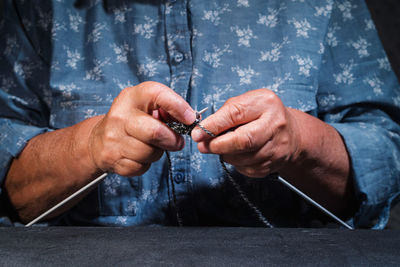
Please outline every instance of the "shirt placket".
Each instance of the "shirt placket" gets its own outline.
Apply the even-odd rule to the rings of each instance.
[[[168,56],[168,63],[170,67],[170,87],[181,96],[188,101],[188,91],[190,82],[192,66],[191,43],[191,36],[189,22],[187,15],[187,0],[170,0],[166,2],[165,11],[165,37]],[[184,149],[178,152],[171,153],[172,161],[172,175],[176,188],[176,192],[178,196],[182,193],[186,193],[190,188],[190,181],[189,177],[190,173],[190,152],[188,148],[190,146],[186,146]]]

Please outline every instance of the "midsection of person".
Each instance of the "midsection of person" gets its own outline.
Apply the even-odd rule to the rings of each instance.
[[[66,12],[55,5],[54,20],[76,22],[75,31],[59,29],[53,41],[52,66],[62,66],[52,72],[50,84],[52,97],[51,108],[51,127],[64,128],[91,116],[105,113],[121,89],[148,80],[157,81],[170,86],[198,110],[209,106],[209,111],[203,117],[217,111],[228,98],[259,88],[273,88],[286,105],[306,111],[315,109],[315,87],[316,71],[321,59],[320,48],[328,18],[322,16],[317,19],[309,37],[296,37],[297,31],[291,24],[300,19],[293,16],[291,23],[287,15],[296,5],[277,1],[269,3],[260,1],[250,8],[239,8],[231,4],[219,3],[192,2],[187,6],[181,3],[172,6],[144,5],[139,4],[127,6],[123,17],[108,13],[99,5],[88,9],[77,9],[72,7]],[[139,177],[125,178],[111,173],[99,187],[98,198],[88,197],[99,210],[99,223],[111,216],[116,223],[138,224],[164,220],[167,196],[165,158],[152,164],[151,170]],[[220,212],[211,208],[217,195],[224,191],[230,192],[224,197],[234,199],[238,197],[237,193],[229,189],[217,157],[213,155],[201,155],[193,142],[187,137],[185,149],[172,153],[172,176],[176,178],[176,193],[184,204],[181,210],[192,209],[201,204],[201,211],[209,210],[213,217]],[[255,190],[251,189],[250,195],[262,188],[266,195],[257,197],[269,199],[267,206],[278,206],[267,192],[268,182],[247,181]],[[301,57],[309,58],[314,66],[307,75],[299,74],[297,59]],[[218,218],[215,222],[237,223],[238,218],[230,218],[227,212],[224,219]],[[84,218],[86,203],[81,203],[70,213],[78,212]],[[193,196],[202,190],[206,196],[198,203]],[[237,210],[231,205],[221,205],[220,210]],[[101,14],[102,22],[89,19],[95,14]],[[90,18],[79,23],[79,19],[71,20],[71,14],[81,18]],[[262,19],[272,13],[276,15],[268,22]],[[232,20],[232,16],[239,13],[242,19]],[[217,11],[210,18],[207,12]],[[288,202],[292,201],[290,195],[286,193]],[[242,208],[248,216],[245,204]],[[193,218],[185,219],[193,224]],[[117,5],[110,10],[122,8]],[[89,35],[82,35],[85,30]]]
[[[351,6],[343,10],[328,1],[315,1],[311,4],[305,4],[300,1],[239,1],[235,2],[181,1],[160,4],[111,2],[107,0],[107,5],[82,1],[78,5],[54,2],[51,8],[35,8],[33,23],[39,33],[27,30],[33,37],[33,42],[43,53],[43,58],[51,65],[48,69],[48,81],[38,85],[49,108],[49,128],[60,129],[74,125],[88,118],[108,112],[114,100],[124,88],[135,86],[147,81],[159,82],[171,88],[190,104],[193,109],[198,110],[208,107],[205,118],[216,112],[228,100],[259,88],[267,88],[277,95],[285,106],[317,116],[323,107],[325,111],[348,100],[331,94],[318,96],[318,90],[321,82],[320,71],[326,62],[325,50],[336,45],[335,33],[341,29],[330,21],[332,9],[343,13],[341,23],[351,19]],[[168,173],[172,172],[179,209],[185,224],[248,225],[256,225],[260,223],[227,180],[216,155],[200,153],[195,142],[187,135],[185,148],[171,153],[171,166],[170,170],[165,156],[153,163],[148,171],[142,175],[129,178],[110,173],[103,183],[73,208],[52,223],[59,224],[99,224],[112,225],[175,224],[174,213],[168,208],[171,201],[168,186]],[[278,226],[307,226],[317,215],[310,213],[308,208],[288,191],[270,178],[250,179],[232,169],[238,181],[253,202]],[[338,58],[337,72],[330,74],[332,83],[350,83],[352,75],[344,77],[346,68],[351,70],[353,58]],[[348,38],[346,48],[355,50],[351,56],[360,57],[365,52]],[[374,95],[368,92],[363,99],[371,99]],[[52,34],[51,40],[38,37],[47,35]],[[44,14],[49,17],[48,21],[43,19]],[[29,25],[29,17],[24,21]]]

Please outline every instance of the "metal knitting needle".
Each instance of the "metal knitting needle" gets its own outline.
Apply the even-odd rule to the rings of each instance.
[[[278,180],[294,192],[314,206],[323,212],[330,217],[343,226],[351,230],[354,230],[354,228],[349,225],[339,218],[315,201],[307,195],[294,186],[290,183],[284,179],[282,177],[278,176]]]
[[[196,112],[197,115],[201,115],[203,113],[208,110],[208,107],[205,108],[198,112]]]
[[[36,218],[27,224],[26,223],[25,227],[29,227],[31,226],[45,217],[50,214],[57,209],[76,197],[90,188],[103,180],[107,175],[107,173],[104,173],[91,182],[74,193],[57,204],[45,212],[40,215]]]

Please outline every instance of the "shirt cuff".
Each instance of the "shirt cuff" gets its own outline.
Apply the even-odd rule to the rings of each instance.
[[[52,129],[44,127],[39,127],[28,125],[8,119],[0,119],[0,186],[0,193],[1,195],[5,177],[7,174],[13,158],[17,157],[25,147],[29,140],[40,134],[50,131],[52,131]]]
[[[399,141],[399,137],[397,134],[397,139],[393,139],[385,129],[371,125],[335,123],[330,124],[339,132],[343,139],[350,157],[351,163],[353,182],[356,196],[359,202],[359,207],[355,215],[348,222],[355,227],[366,227],[376,229],[383,229],[387,224],[389,217],[391,205],[396,203],[400,198],[400,185],[396,165],[396,160],[399,156],[399,151],[395,148]]]

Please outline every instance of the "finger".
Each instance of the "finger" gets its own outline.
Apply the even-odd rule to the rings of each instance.
[[[129,176],[138,176],[143,174],[150,168],[151,164],[144,164],[140,163],[127,159],[121,159],[116,162],[112,171],[114,173],[119,174],[119,175],[128,177]]]
[[[160,83],[154,82],[145,82],[131,88],[135,91],[134,101],[135,101],[137,107],[146,112],[150,113],[154,110],[161,108],[175,119],[183,123],[188,125],[192,124],[196,120],[196,116],[195,112],[185,100],[179,95],[170,88]]]
[[[251,91],[239,96],[229,99],[221,108],[201,122],[201,125],[216,135],[217,135],[230,129],[257,119],[265,110],[267,100],[266,96],[270,95],[269,90],[261,89]],[[192,137],[195,142],[200,142],[211,137],[197,126],[192,132]]]
[[[121,141],[122,145],[120,151],[121,157],[124,158],[135,161],[142,164],[151,163],[159,160],[163,154],[164,150],[155,147],[144,143],[137,139],[126,136]]]
[[[153,118],[160,120],[162,120],[159,110],[153,110],[152,113]]]
[[[271,173],[273,172],[271,168],[271,163],[270,161],[266,161],[261,164],[252,165],[248,166],[243,166],[235,167],[238,172],[246,176],[254,178],[262,178],[267,176]]]
[[[156,147],[164,150],[175,151],[179,150],[183,148],[185,143],[183,137],[177,134],[164,123],[163,122],[144,112],[139,110],[135,110],[132,116],[133,118],[131,122],[125,125],[125,130],[128,135],[137,139],[144,143],[152,145]]]
[[[154,110],[152,112],[152,116],[155,118],[164,122],[169,122],[176,121],[173,117],[161,108],[160,109]]]
[[[228,154],[236,154],[248,152],[255,151],[259,149],[266,144],[267,141],[271,139],[272,135],[269,129],[264,120],[258,119],[259,120],[252,121],[235,129],[234,131],[228,132],[213,139],[205,141],[198,143],[198,148],[201,153]]]
[[[160,118],[163,122],[167,122],[176,121],[169,113],[164,110],[165,109],[160,108],[159,110]]]
[[[237,167],[242,166],[246,166],[255,165],[259,164],[268,160],[271,160],[274,154],[274,148],[269,146],[269,142],[267,142],[267,144],[261,147],[262,148],[256,151],[236,154],[226,154],[222,156],[223,160],[224,161],[228,163]]]

